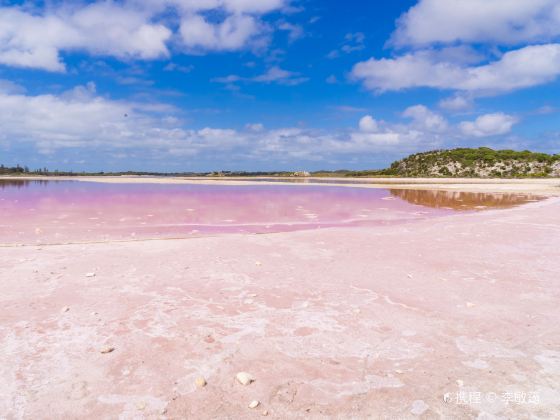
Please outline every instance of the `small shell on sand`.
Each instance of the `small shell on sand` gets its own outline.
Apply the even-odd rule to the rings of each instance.
[[[243,385],[248,385],[252,383],[255,379],[254,380],[253,376],[246,372],[239,372],[238,374],[237,372],[236,378],[239,383]]]
[[[86,277],[91,278],[96,276],[96,273],[92,272],[88,272],[90,273],[86,273],[85,276]]]
[[[110,346],[105,346],[100,349],[100,353],[105,354],[107,354],[112,352],[116,349],[114,347]]]
[[[198,377],[195,379],[195,383],[198,388],[202,388],[206,386],[207,384],[207,382],[204,377]]]
[[[260,404],[260,402],[256,400],[254,400],[249,403],[248,407],[252,409],[257,408]]]

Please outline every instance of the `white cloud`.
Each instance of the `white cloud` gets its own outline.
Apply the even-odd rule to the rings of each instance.
[[[95,55],[109,55],[122,58],[152,59],[169,55],[165,42],[171,37],[171,31],[163,25],[150,23],[145,15],[112,2],[100,2],[76,9],[64,7],[44,15],[34,15],[16,7],[0,8],[0,63],[11,66],[39,68],[52,71],[65,71],[65,66],[59,57],[62,50],[84,50]]]
[[[0,79],[0,93],[14,94],[15,93],[23,93],[27,90],[22,86],[9,80],[4,79]]]
[[[235,51],[247,48],[258,49],[263,48],[269,43],[272,27],[264,23],[261,16],[274,11],[285,9],[291,1],[288,0],[148,0],[148,6],[155,13],[170,8],[177,11],[180,18],[179,34],[183,44],[188,51],[199,53],[209,51]],[[298,31],[296,26],[278,28],[284,30],[290,30],[294,37]],[[143,1],[138,0],[135,2],[146,7]],[[215,12],[210,15],[210,11]]]
[[[127,159],[131,156],[148,156],[148,160],[164,160],[182,156],[188,157],[197,156],[196,162],[225,162],[233,160],[241,164],[251,159],[289,166],[293,160],[339,162],[343,166],[350,159],[365,159],[382,154],[403,155],[421,150],[440,148],[448,143],[451,138],[458,140],[467,138],[506,134],[516,121],[514,117],[501,113],[484,115],[473,121],[465,121],[458,127],[450,127],[442,117],[422,105],[407,108],[403,114],[411,122],[395,123],[376,120],[368,115],[361,118],[354,129],[324,130],[293,127],[267,129],[260,123],[249,124],[239,129],[228,127],[214,127],[190,128],[185,125],[178,110],[168,105],[159,103],[119,101],[98,95],[95,84],[90,83],[57,95],[31,95],[20,92],[0,92],[0,143],[9,147],[23,147],[29,154],[33,151],[45,154],[72,151],[77,156],[86,157],[92,153],[102,153]]]
[[[500,135],[506,134],[510,132],[513,126],[517,122],[517,118],[507,114],[501,113],[493,113],[479,116],[475,121],[463,121],[459,126],[463,134],[467,136],[482,137]]]
[[[228,10],[235,13],[251,13],[262,14],[277,10],[287,6],[289,2],[284,0],[223,0],[222,4]]]
[[[471,99],[467,97],[460,95],[455,95],[450,97],[443,99],[438,103],[439,107],[445,110],[450,111],[465,111],[471,109],[473,105],[473,103]]]
[[[365,47],[365,35],[361,32],[354,33],[347,33],[344,38],[344,42],[340,48],[330,51],[326,58],[333,59],[339,57],[343,53],[348,54],[357,51],[363,50]]]
[[[283,0],[130,0],[127,2],[137,8],[150,11],[152,13],[160,13],[167,9],[176,9],[182,12],[186,13],[205,12],[218,9],[222,9],[229,13],[246,14],[263,14],[286,7],[289,1]]]
[[[133,0],[119,2],[100,0],[90,3],[74,2],[54,2],[44,7],[0,6],[0,64],[17,67],[34,68],[60,72],[66,69],[60,53],[71,51],[84,51],[93,55],[110,56],[122,59],[138,59],[149,60],[170,56],[168,46],[173,34],[167,23],[180,19],[179,34],[187,50],[199,53],[209,51],[232,51],[247,48],[262,48],[267,45],[272,28],[261,20],[261,15],[281,9],[288,4],[287,0]],[[212,16],[222,16],[220,20],[206,18],[207,12],[214,12]]]
[[[228,84],[232,84],[238,82],[271,83],[275,83],[283,85],[292,86],[306,82],[308,78],[302,76],[298,73],[282,69],[277,66],[273,66],[264,73],[253,77],[244,77],[236,75],[230,75],[213,79],[214,82]]]
[[[269,160],[276,163],[282,160],[288,163],[290,159],[316,160],[333,159],[343,162],[350,156],[362,158],[364,154],[372,154],[398,151],[400,153],[411,152],[423,147],[435,147],[441,144],[443,137],[412,125],[382,123],[369,118],[362,118],[357,128],[348,130],[319,130],[294,127],[267,129],[260,123],[249,124],[242,129],[218,127],[206,127],[198,129],[187,128],[175,109],[164,104],[112,100],[99,95],[94,84],[89,83],[58,95],[30,95],[22,93],[0,93],[0,143],[22,147],[42,153],[52,153],[64,150],[73,150],[86,156],[94,151],[115,155],[144,155],[154,159],[178,156],[211,156],[210,160],[235,158],[241,162],[245,159]]]
[[[278,27],[280,30],[287,31],[288,33],[288,38],[290,42],[293,42],[303,37],[304,35],[304,31],[302,26],[283,21],[279,23]]]
[[[264,30],[262,24],[257,21],[254,17],[246,15],[231,15],[219,23],[209,23],[203,16],[197,15],[184,17],[181,23],[179,31],[183,42],[186,47],[194,49],[200,48],[204,50],[213,50],[217,51],[224,50],[238,50],[244,48],[252,40],[256,42],[255,38],[263,35]]]
[[[180,65],[178,64],[173,62],[169,62],[162,70],[171,72],[175,71],[183,73],[189,73],[194,69],[194,65],[186,65],[188,66]]]
[[[425,105],[416,105],[407,108],[403,113],[403,116],[413,119],[413,125],[430,132],[442,132],[446,130],[448,126],[446,120],[440,115],[430,110]]]
[[[369,149],[375,149],[388,146],[395,146],[403,141],[403,135],[397,132],[385,131],[387,132],[374,133],[355,132],[351,134],[351,142],[343,143],[340,144],[338,150],[341,152],[345,150],[355,152],[366,151]]]
[[[332,106],[331,108],[338,111],[345,112],[352,112],[350,113],[358,112],[362,113],[367,111],[367,109],[362,107],[351,106],[347,105],[339,105],[335,106]]]
[[[284,70],[276,66],[273,66],[265,73],[259,76],[250,79],[255,82],[268,83],[274,82],[287,85],[295,85],[303,83],[308,80],[306,77],[303,77],[298,73]]]
[[[376,120],[370,115],[366,115],[359,120],[359,127],[360,131],[365,132],[374,132],[378,131],[378,124]]]
[[[392,59],[371,59],[355,64],[351,74],[354,79],[362,81],[367,88],[379,92],[420,87],[468,91],[480,94],[489,94],[503,92],[540,85],[552,81],[560,75],[560,44],[546,44],[526,47],[505,53],[500,59],[489,63],[477,66],[464,66],[450,62],[433,61],[430,56],[420,53],[412,53]]]
[[[248,123],[250,124],[246,124],[245,128],[250,131],[256,132],[260,132],[264,130],[264,125],[260,123]]]
[[[398,20],[397,29],[392,37],[392,43],[401,46],[422,46],[438,43],[448,44],[457,42],[478,43],[493,43],[509,45],[528,42],[549,41],[560,35],[560,3],[556,0],[421,0]]]

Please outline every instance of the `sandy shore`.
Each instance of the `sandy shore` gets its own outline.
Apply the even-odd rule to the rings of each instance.
[[[494,192],[531,193],[543,195],[560,196],[560,178],[510,179],[450,178],[353,178],[349,177],[339,178],[291,178],[274,178],[278,181],[297,181],[292,183],[286,182],[282,185],[322,185],[326,183],[337,186],[371,188],[411,189],[439,190],[477,192]],[[268,178],[253,177],[246,178],[160,177],[128,176],[86,177],[88,176],[64,177],[18,177],[0,176],[0,180],[4,179],[19,180],[76,180],[86,182],[124,183],[152,183],[171,184],[186,183],[236,185],[260,185],[275,182]]]
[[[0,418],[50,418],[195,419],[256,418],[384,418],[560,418],[560,312],[557,307],[560,296],[560,198],[551,199],[510,209],[455,215],[397,226],[360,229],[341,228],[263,235],[229,235],[192,239],[70,245],[7,247],[0,251],[1,304],[0,331]],[[234,379],[237,371],[249,372],[256,380],[245,387]],[[552,187],[556,181],[538,180],[529,184]],[[198,389],[194,380],[202,375],[208,384]],[[258,408],[247,408],[252,400],[260,401]]]

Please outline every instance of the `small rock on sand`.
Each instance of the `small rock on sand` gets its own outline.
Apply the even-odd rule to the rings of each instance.
[[[61,310],[61,313],[64,313],[69,311],[70,309],[67,305],[65,308],[64,306]]]
[[[252,409],[257,408],[260,404],[260,402],[256,400],[254,400],[249,403],[248,407]]]
[[[426,412],[429,408],[429,406],[422,400],[416,400],[412,404],[410,412],[415,415],[420,416]]]
[[[96,276],[96,273],[92,272],[88,272],[90,273],[86,273],[85,276],[86,277],[91,278]]]
[[[100,353],[105,354],[107,354],[112,352],[116,349],[114,347],[110,346],[105,346],[101,348]]]
[[[262,413],[262,416],[268,416],[269,413],[268,410],[264,410]]]
[[[239,383],[243,385],[248,385],[252,383],[255,379],[249,373],[245,372],[239,372],[238,374],[237,372],[236,378]]]
[[[195,383],[198,388],[202,388],[206,386],[207,384],[207,382],[204,377],[198,377],[195,379]]]

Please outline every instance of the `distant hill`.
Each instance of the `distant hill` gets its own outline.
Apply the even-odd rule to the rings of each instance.
[[[560,177],[560,155],[551,155],[543,153],[534,153],[529,151],[495,150],[488,148],[482,147],[480,148],[461,148],[450,150],[440,150],[414,154],[393,163],[390,168],[381,172],[386,175],[409,177],[499,177],[509,178],[522,177]]]

